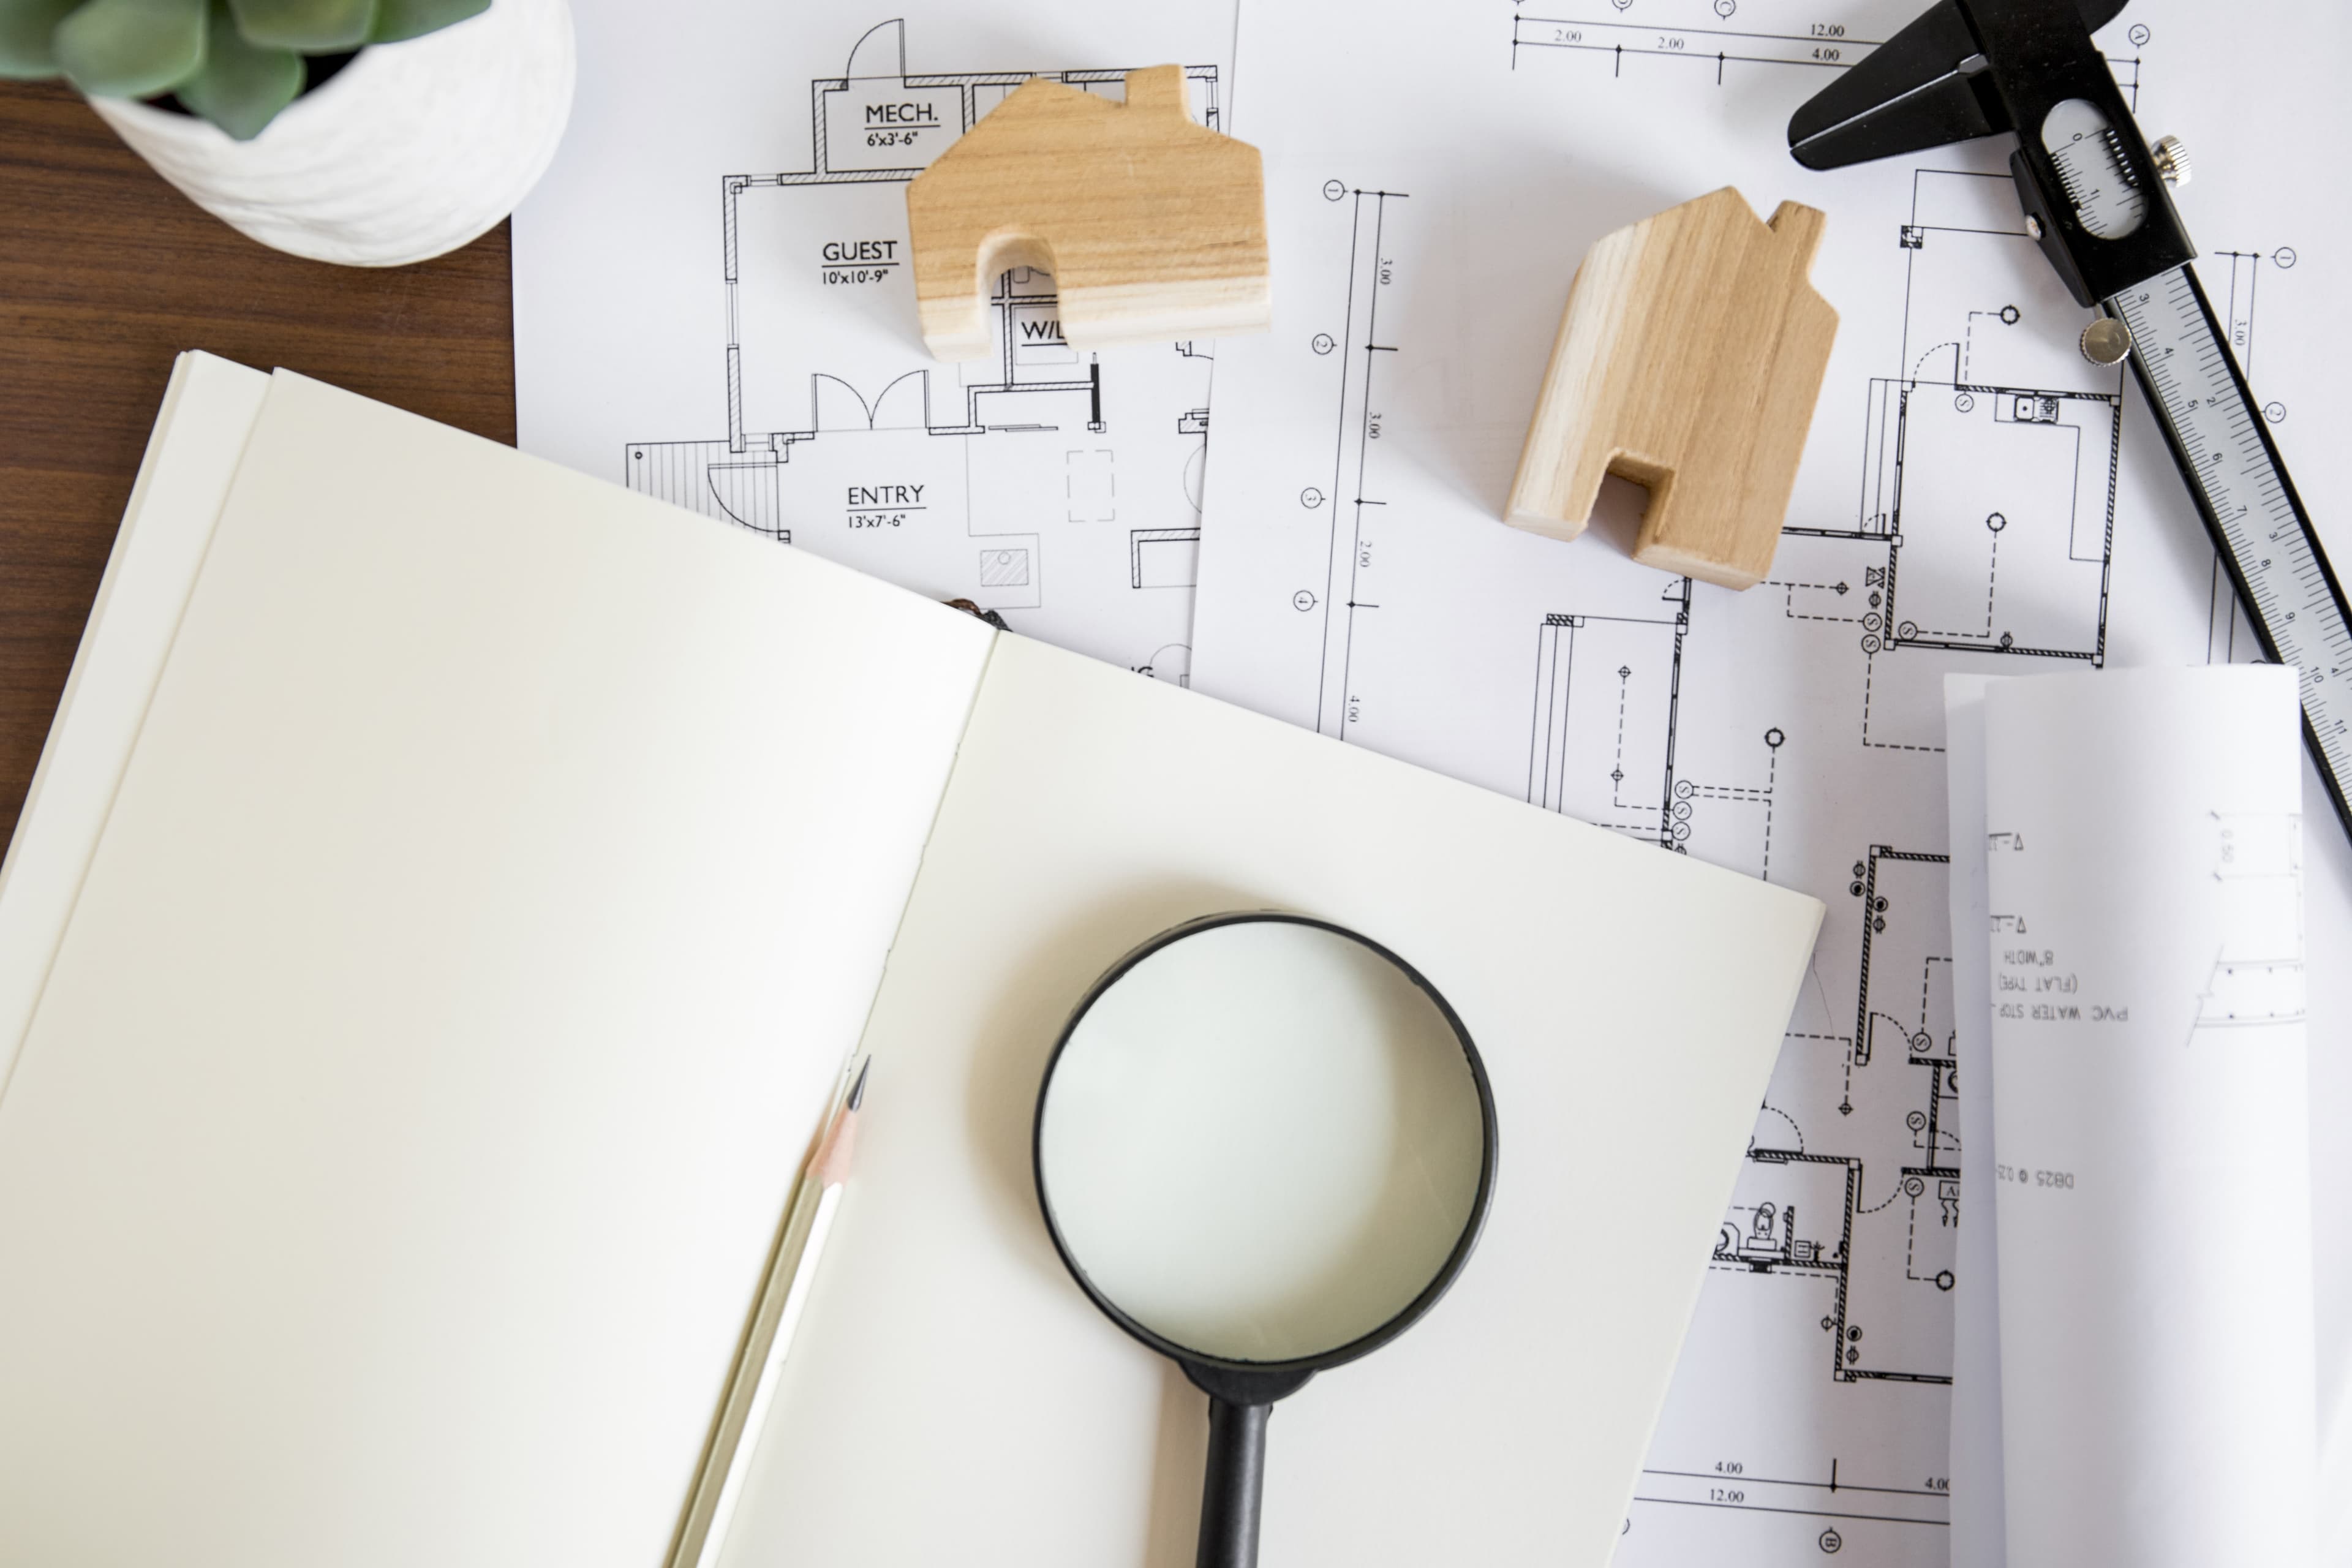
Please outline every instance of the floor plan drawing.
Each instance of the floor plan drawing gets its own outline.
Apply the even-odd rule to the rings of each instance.
[[[1912,213],[1900,233],[1906,268],[1903,376],[1872,381],[1859,531],[1886,538],[1892,546],[1874,637],[1879,646],[2031,653],[2103,664],[2122,406],[2122,372],[2095,368],[2046,331],[2021,331],[2029,310],[2047,321],[2069,304],[2053,289],[2021,300],[1981,295],[1986,277],[2011,279],[2024,267],[1989,263],[1987,252],[2032,245],[2007,177],[1951,171],[1916,171]]]
[[[2121,391],[2045,360],[2028,323],[2049,301],[2012,290],[1987,307],[1966,293],[1972,245],[2028,243],[2013,211],[2000,232],[1953,203],[1997,204],[2007,185],[1981,175],[1920,174],[1921,195],[1880,227],[1906,268],[1894,373],[1868,378],[1843,512],[1793,517],[1771,580],[1748,595],[1730,595],[1633,563],[1619,548],[1582,549],[1573,572],[1548,571],[1531,662],[1520,653],[1524,798],[1670,849],[1842,896],[1851,946],[1828,936],[1715,1254],[1714,1300],[1809,1396],[1868,1385],[1883,1400],[1948,1384],[1960,1181],[1943,854],[1848,840],[1834,866],[1807,869],[1828,847],[1790,842],[1782,803],[1791,793],[1819,796],[1825,774],[1928,798],[1940,761],[1940,678],[1948,667],[2103,658]],[[1435,498],[1412,488],[1410,384],[1423,363],[1408,290],[1430,260],[1411,199],[1396,190],[1331,177],[1295,205],[1322,239],[1331,323],[1292,349],[1327,413],[1326,468],[1295,489],[1301,539],[1320,538],[1287,609],[1311,627],[1313,705],[1297,690],[1290,711],[1342,739],[1409,750],[1421,629],[1431,614],[1423,536]],[[1633,1527],[1650,1542],[1644,1513],[1701,1509],[1820,1519],[1818,1530],[1937,1533],[1944,1516],[1931,1462],[1915,1482],[1878,1471],[1871,1453],[1824,1454],[1818,1489],[1794,1453],[1756,1447],[1731,1487],[1690,1454],[1654,1457]],[[1753,677],[1761,647],[1806,671],[1805,690],[1758,690]],[[1903,1499],[1897,1511],[1854,1518],[1831,1489]],[[1771,1475],[1743,1479],[1769,1453]]]
[[[1790,9],[1768,0],[1584,0],[1563,5],[1546,0],[1522,0],[1512,18],[1512,68],[1534,68],[1547,53],[1596,57],[1612,77],[1623,77],[1630,62],[1638,70],[1655,61],[1711,71],[1719,85],[1727,68],[1759,65],[1797,67],[1830,72],[1856,62],[1884,40],[1859,37],[1846,23],[1829,20],[1790,25],[1769,13]]]
[[[994,355],[981,368],[928,363],[918,346],[877,371],[861,341],[864,318],[882,308],[907,314],[904,184],[1018,86],[1029,73],[909,74],[903,20],[889,20],[857,40],[842,76],[811,83],[810,168],[793,173],[729,174],[720,184],[729,339],[723,350],[728,428],[723,440],[628,443],[625,474],[631,487],[793,543],[822,544],[825,553],[1011,616],[1045,607],[1049,573],[1120,574],[1137,599],[1130,620],[1152,627],[1128,653],[1131,667],[1182,681],[1209,415],[1207,345],[1164,349],[1151,376],[1113,374],[1108,395],[1101,354],[1078,355],[1063,338],[1051,277],[1024,267],[998,279],[990,300]],[[1220,121],[1216,67],[1188,68],[1195,115],[1213,129]],[[1123,68],[1055,72],[1066,85],[1118,95]],[[826,233],[812,268],[805,235]]]
[[[1513,147],[1507,178],[1432,156],[1418,134],[1318,141],[1324,96],[1242,100],[1235,131],[1269,147],[1269,212],[1286,277],[1271,338],[1226,345],[1195,638],[1202,688],[1655,845],[1812,892],[1830,912],[1711,1260],[1708,1282],[1615,1560],[1623,1568],[1723,1563],[1941,1564],[1947,1552],[1948,1405],[1962,1170],[1943,802],[1943,682],[1949,673],[2025,674],[2224,656],[2248,640],[2199,529],[2120,370],[2089,364],[2075,345],[2085,317],[2038,252],[2000,158],[1964,149],[1809,184],[1784,152],[1787,116],[1830,75],[1911,19],[1908,0],[1803,14],[1782,0],[1603,0],[1569,8],[1510,5],[1511,49],[1452,50],[1387,6],[1350,19],[1350,37],[1399,39],[1348,90],[1454,83],[1432,104],[1454,145]],[[1815,280],[1841,311],[1841,334],[1769,580],[1734,594],[1632,562],[1640,490],[1607,488],[1588,532],[1565,544],[1504,527],[1500,511],[1570,276],[1593,239],[1730,178],[1760,207],[1793,197],[1831,214]],[[2201,266],[2243,357],[2294,266],[2273,249],[2217,250]],[[1330,17],[1245,26],[1239,70],[1305,80]],[[2186,11],[2144,3],[2102,42],[2137,102],[2144,67],[2190,30]],[[1657,191],[1652,171],[1687,156],[1686,184]],[[2314,395],[2309,374],[2266,382],[2284,401]]]
[[[1003,42],[935,7],[908,3],[901,10],[790,28],[803,68],[728,108],[737,125],[655,176],[680,213],[657,288],[632,274],[625,286],[678,329],[641,346],[658,374],[613,382],[593,406],[567,386],[524,403],[582,405],[544,438],[569,460],[722,522],[810,550],[921,592],[997,614],[1007,626],[1168,680],[1186,681],[1215,345],[1206,340],[1082,353],[1065,339],[1052,277],[1032,268],[1005,272],[989,290],[990,354],[971,364],[935,361],[919,340],[904,210],[907,183],[1034,74],[1117,100],[1129,66],[1158,63],[1170,36],[1152,27],[1147,52],[1066,59],[1008,58]],[[1183,69],[1192,115],[1213,129],[1227,118],[1229,37],[1208,9],[1189,30],[1201,47]]]
[[[1774,1092],[1748,1157],[1756,1163],[1843,1163],[1850,1166],[1844,1203],[1804,1205],[1814,1225],[1843,1226],[1833,1235],[1811,1229],[1799,1240],[1796,1196],[1736,1207],[1735,1216],[1776,1208],[1781,1226],[1727,1223],[1716,1258],[1758,1271],[1794,1267],[1832,1275],[1837,1281],[1831,1372],[1841,1380],[1947,1381],[1949,1375],[1948,1336],[1901,1331],[1933,1323],[1933,1314],[1880,1300],[1909,1284],[1949,1291],[1958,1210],[1958,1166],[1948,921],[1937,913],[1948,857],[1874,846],[1853,866],[1849,896],[1859,901],[1861,988],[1850,1032],[1823,1037],[1839,1047],[1838,1072],[1822,1075],[1802,1101]],[[1910,1108],[1858,1127],[1862,1136],[1884,1136],[1885,1146],[1864,1153],[1831,1152],[1856,1147],[1850,1123],[1859,1100]],[[1859,1329],[1865,1323],[1896,1326],[1864,1346]]]
[[[1587,555],[1537,627],[1525,798],[1632,837],[1773,878],[1772,837],[1783,785],[1818,797],[1822,770],[1898,795],[1934,788],[1946,672],[2101,667],[2106,660],[2125,395],[2119,371],[2091,366],[2053,330],[2073,308],[2036,260],[2006,175],[1924,167],[1911,172],[1908,206],[1879,231],[1903,263],[1893,374],[1865,381],[1856,499],[1849,514],[1792,517],[1769,581],[1749,595],[1725,595],[1610,555]],[[1832,1384],[1948,1384],[1960,1202],[1946,854],[1863,846],[1845,883],[1858,944],[1819,963],[1824,994],[1853,999],[1790,1039],[1809,1070],[1784,1073],[1760,1121],[1739,1199],[1727,1213],[1714,1263],[1749,1333],[1777,1321],[1781,1352],[1807,1343]],[[1310,353],[1340,361],[1333,481],[1301,492],[1302,510],[1325,516],[1324,591],[1294,598],[1322,627],[1315,723],[1330,734],[1371,742],[1388,708],[1386,644],[1417,610],[1411,584],[1385,569],[1413,524],[1384,475],[1382,443],[1401,437],[1392,384],[1413,371],[1416,347],[1382,305],[1416,248],[1402,196],[1330,180],[1321,189],[1347,257],[1342,331],[1310,340]],[[1752,710],[1747,729],[1717,727],[1709,698],[1740,689],[1759,648],[1778,648],[1815,690],[1850,700],[1826,722],[1803,721],[1795,700]],[[1943,1491],[1927,1483],[1879,1489],[1906,1499],[1902,1512],[1852,1522],[1935,1528]],[[1643,1502],[1754,1511],[1763,1492],[1752,1482],[1734,1499],[1643,1493]],[[1833,1521],[1846,1516],[1808,1480],[1773,1508]],[[1861,1455],[1833,1461],[1857,1496],[1880,1481]],[[2248,278],[2231,290],[2250,319],[2256,283]],[[1680,1476],[1670,1465],[1651,1473],[1670,1492]],[[2224,259],[2251,273],[2250,252]]]
[[[1383,425],[1375,386],[1381,375],[1383,356],[1395,351],[1380,341],[1381,297],[1394,280],[1393,265],[1382,250],[1391,205],[1408,201],[1406,193],[1357,189],[1336,179],[1325,182],[1319,194],[1348,220],[1344,304],[1337,334],[1318,333],[1310,344],[1315,354],[1336,363],[1338,409],[1329,487],[1307,486],[1297,494],[1300,507],[1326,517],[1329,552],[1319,592],[1305,586],[1294,597],[1294,608],[1319,618],[1323,648],[1315,713],[1317,730],[1344,739],[1352,714],[1348,693],[1357,618],[1379,606],[1359,597],[1357,588],[1371,564],[1367,509],[1381,508],[1371,467]]]
[[[1668,846],[1687,836],[1695,786],[1675,781],[1673,746],[1682,645],[1689,616],[1690,580],[1676,578],[1660,591],[1654,615],[1645,616],[1547,614],[1538,638],[1528,799],[1540,805]]]
[[[991,7],[919,0],[813,16],[793,7],[688,6],[650,30],[618,0],[577,0],[583,96],[557,163],[513,222],[518,430],[523,448],[688,508],[679,525],[745,530],[984,610],[1033,635],[1685,855],[1811,893],[1828,916],[1716,1237],[1683,1355],[1618,1545],[1617,1568],[1945,1566],[1948,1552],[1951,1305],[1961,1282],[1958,1123],[1947,877],[1943,681],[1953,673],[2004,675],[2257,658],[2254,642],[2132,379],[2077,353],[2084,320],[2028,236],[1997,140],[1822,174],[1791,162],[1785,130],[1796,108],[1912,21],[1927,0],[1470,0],[1458,17],[1405,0],[1143,8],[1038,0],[1013,27]],[[1578,261],[1601,236],[1729,184],[1762,212],[1789,198],[1829,214],[1812,280],[1840,313],[1840,331],[1769,581],[1738,594],[1641,566],[1630,553],[1643,492],[1612,480],[1584,537],[1561,542],[1499,521]],[[1079,354],[1062,337],[1050,278],[1030,270],[995,280],[988,360],[945,365],[922,349],[904,256],[906,181],[1030,73],[1117,95],[1128,67],[1183,62],[1193,113],[1265,153],[1275,317],[1267,334]],[[2326,302],[2344,281],[2346,216],[2316,203],[2279,146],[2330,146],[2352,118],[2329,73],[2352,45],[2352,13],[2269,1],[2136,0],[2097,39],[2144,128],[2192,144],[2200,178],[2175,199],[2208,250],[2198,268],[2315,517],[2352,517],[2352,449],[2330,438],[2349,414]],[[2255,948],[2216,961],[2216,1007],[2289,983]],[[2313,921],[2347,919],[2341,861],[2305,843]]]
[[[1782,0],[1517,0],[1511,17],[1511,68],[1542,68],[1547,57],[1584,61],[1614,80],[1643,76],[1660,66],[1678,74],[1709,73],[1718,87],[1748,67],[1790,67],[1822,75],[1852,67],[1879,47],[1906,18],[1895,16],[1891,26],[1828,19]],[[2107,57],[2128,92],[2137,91],[2137,49],[2150,41],[2149,28],[2136,25],[2121,31],[2131,50]]]

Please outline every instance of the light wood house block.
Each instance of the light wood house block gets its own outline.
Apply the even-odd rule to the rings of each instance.
[[[1837,328],[1837,316],[1807,280],[1825,215],[1801,204],[1782,203],[1769,224],[1759,221],[1738,190],[1728,186],[1605,237],[1589,251],[1574,281],[1510,496],[1507,522],[1564,539],[1582,532],[1606,472],[1643,484],[1651,493],[1633,554],[1645,563],[1736,589],[1752,586],[1769,572]]]
[[[1270,324],[1270,287],[1262,162],[1257,149],[1198,124],[1189,117],[1183,68],[1171,64],[1128,73],[1125,105],[1042,78],[1027,80],[908,184],[907,200],[921,335],[935,356],[953,362],[986,358],[992,351],[985,302],[993,279],[1008,268],[1028,265],[1053,274],[1065,338],[1078,350],[1264,330]]]

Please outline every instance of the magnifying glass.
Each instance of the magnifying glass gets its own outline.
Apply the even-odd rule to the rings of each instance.
[[[1496,1158],[1496,1112],[1483,1064],[1458,1016],[1425,979],[1389,950],[1341,927],[1299,916],[1253,912],[1213,915],[1166,931],[1122,959],[1081,1002],[1055,1048],[1040,1093],[1033,1150],[1040,1202],[1054,1245],[1081,1289],[1125,1331],[1176,1362],[1210,1399],[1210,1433],[1198,1558],[1199,1568],[1253,1568],[1256,1555],[1266,1426],[1273,1404],[1324,1372],[1388,1343],[1432,1308],[1466,1263],[1488,1206]]]

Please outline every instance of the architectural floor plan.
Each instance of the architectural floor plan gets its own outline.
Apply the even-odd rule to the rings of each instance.
[[[2074,352],[2083,317],[2029,240],[1997,141],[1819,175],[1787,156],[1790,111],[1909,21],[1925,0],[1240,0],[1182,7],[894,0],[873,10],[708,5],[646,21],[620,0],[577,0],[582,92],[562,154],[514,222],[519,438],[523,448],[941,598],[967,600],[1024,632],[1822,899],[1831,910],[1615,1559],[1622,1568],[1945,1563],[1951,1507],[1948,1436],[1961,1173],[1944,795],[1944,677],[2252,658],[2252,640],[2134,385]],[[1628,553],[1643,492],[1612,480],[1587,536],[1563,544],[1497,521],[1577,260],[1601,236],[1731,182],[1760,213],[1793,198],[1830,215],[1813,279],[1842,326],[1769,582],[1738,595],[1634,564]],[[1181,63],[1194,114],[1265,151],[1276,312],[1270,335],[1078,354],[1062,339],[1050,278],[1016,271],[995,281],[988,361],[943,365],[921,345],[905,257],[905,182],[1030,73],[1115,95],[1129,67]],[[2180,201],[2212,296],[2322,529],[2352,505],[2339,342],[2352,228],[2299,174],[2352,130],[2333,75],[2352,47],[2352,16],[2278,1],[2137,0],[2099,40],[2148,131],[2184,137],[2200,173]],[[2308,880],[2314,950],[2352,929],[2352,861],[2315,794]],[[2315,1047],[2352,999],[2314,966]],[[2322,1275],[2323,1321],[2351,1321],[2352,1275]],[[2342,1336],[2321,1346],[2323,1376],[2347,1376]]]
[[[1442,38],[1401,4],[1348,9],[1351,74],[1328,85],[1314,68],[1340,19],[1336,5],[1244,11],[1236,132],[1267,147],[1274,241],[1286,268],[1272,337],[1225,345],[1195,646],[1202,688],[1655,844],[1811,891],[1832,908],[1617,1559],[1620,1565],[1946,1561],[1948,1415],[1961,1180],[1941,753],[1944,677],[2249,657],[2251,640],[2126,376],[2086,363],[2074,343],[2084,319],[2030,240],[2000,153],[1981,145],[1820,177],[1788,159],[1783,127],[1795,105],[1911,17],[1912,0],[1803,8],[1787,0],[1531,0],[1495,9],[1492,35]],[[1730,180],[1760,213],[1795,198],[1831,215],[1814,280],[1843,313],[1839,342],[1769,582],[1738,595],[1634,564],[1626,552],[1644,494],[1612,480],[1590,533],[1565,545],[1496,521],[1576,260],[1600,235]],[[2338,395],[2327,366],[2279,343],[2276,323],[2311,297],[2316,227],[2250,169],[2226,199],[2182,205],[2210,252],[2200,264],[2308,493],[2352,495],[2304,418]],[[2165,63],[2200,50],[2192,7],[2141,2],[2103,44],[2141,112],[2189,137],[2190,105],[2162,97]],[[1412,100],[1391,132],[1323,135],[1341,112],[1326,91]],[[2313,891],[2341,917],[2343,884]]]
[[[560,163],[518,221],[519,419],[522,446],[702,513],[818,552],[937,597],[967,601],[1022,630],[1166,679],[1185,681],[1206,457],[1213,346],[1207,342],[1080,354],[1063,339],[1051,278],[1025,268],[996,279],[990,312],[995,352],[980,364],[934,361],[918,336],[906,237],[906,183],[1033,73],[1118,98],[1126,70],[1181,42],[1193,116],[1216,128],[1227,114],[1230,11],[1212,5],[1187,26],[1120,27],[1094,15],[1047,29],[1056,53],[1023,52],[953,7],[911,5],[830,26],[779,14],[762,39],[709,19],[702,65],[724,77],[755,63],[757,80],[725,92],[657,49],[619,71],[583,71],[583,82],[636,80],[645,95],[593,117],[635,133],[627,146]],[[613,35],[590,23],[583,48]]]

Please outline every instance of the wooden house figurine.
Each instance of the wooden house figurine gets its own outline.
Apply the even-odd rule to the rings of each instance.
[[[992,352],[986,302],[994,278],[1013,267],[1034,267],[1053,274],[1064,337],[1076,349],[1265,330],[1271,310],[1263,170],[1258,150],[1192,121],[1183,68],[1170,64],[1128,73],[1125,104],[1039,77],[1024,82],[909,184],[907,194],[915,287],[923,339],[935,356],[953,362],[985,358]]]
[[[1738,191],[1728,186],[1605,237],[1589,251],[1574,281],[1509,500],[1507,521],[1564,539],[1583,531],[1605,472],[1635,481],[1651,491],[1633,554],[1647,564],[1737,589],[1753,585],[1769,573],[1833,342],[1837,317],[1807,279],[1825,220],[1820,210],[1783,202],[1769,224],[1759,220]]]

